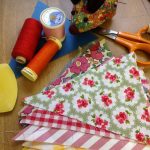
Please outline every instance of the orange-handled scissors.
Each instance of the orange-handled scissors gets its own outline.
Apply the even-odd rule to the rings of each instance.
[[[126,32],[119,32],[115,31],[102,28],[100,28],[100,27],[93,30],[95,34],[96,33],[97,34],[106,36],[114,40],[124,46],[128,48],[130,52],[133,52],[139,50],[146,52],[149,56],[150,54],[150,41],[143,38],[142,35],[144,33],[148,32],[150,30],[150,26],[146,26],[141,29],[135,34],[130,33]],[[138,65],[141,66],[150,66],[150,61],[146,62],[142,62],[144,61],[137,60]]]

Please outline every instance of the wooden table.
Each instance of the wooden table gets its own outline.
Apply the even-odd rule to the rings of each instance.
[[[16,143],[11,140],[12,138],[21,128],[18,123],[18,111],[23,107],[22,98],[36,93],[42,89],[45,85],[57,76],[57,75],[68,61],[75,57],[77,50],[75,52],[60,58],[55,61],[51,62],[41,75],[37,82],[33,83],[29,81],[23,77],[17,79],[19,92],[18,93],[18,97],[16,105],[13,111],[8,113],[0,114],[0,150],[21,150],[21,143]],[[0,63],[8,63],[10,59],[12,49],[15,43],[20,29],[26,17],[30,17],[32,13],[37,0],[0,0]],[[150,2],[147,0],[118,0],[127,4],[118,3],[118,7],[116,16],[114,17],[112,21],[106,24],[107,28],[109,26],[113,29],[120,31],[125,31],[136,32],[137,30],[145,25],[150,23]],[[70,0],[42,0],[50,6],[55,6],[60,8],[64,10],[68,17],[70,17],[70,13],[72,6]],[[107,42],[114,55],[117,56],[121,54],[126,54],[127,52],[124,47],[118,45],[112,41],[107,39]],[[146,76],[150,79],[150,69],[144,69]]]

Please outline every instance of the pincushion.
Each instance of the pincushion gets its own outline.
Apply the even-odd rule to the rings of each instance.
[[[74,6],[71,13],[72,15],[70,28],[70,32],[73,34],[76,34],[81,32],[85,32],[95,28],[101,25],[108,20],[112,18],[115,14],[117,6],[117,0],[71,0]]]

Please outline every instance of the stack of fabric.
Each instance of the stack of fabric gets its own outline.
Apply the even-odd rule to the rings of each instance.
[[[59,149],[75,149],[110,150],[143,149],[150,149],[150,129],[149,94],[150,88],[148,80],[145,77],[143,71],[139,69],[136,63],[136,59],[134,53],[131,53],[125,56],[117,57],[113,57],[104,40],[97,40],[90,43],[84,48],[84,52],[70,63],[60,76],[46,87],[38,94],[25,98],[24,103],[26,104],[19,114],[21,117],[20,123],[23,125],[28,125],[19,133],[14,138],[15,141],[24,141],[23,146],[27,149],[38,149],[42,150]]]

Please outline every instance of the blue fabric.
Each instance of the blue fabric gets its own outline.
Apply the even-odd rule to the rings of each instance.
[[[69,30],[70,22],[67,18],[66,21],[65,26],[66,34],[66,38],[62,44],[63,45],[60,51],[54,56],[53,60],[65,55],[77,49],[78,47],[90,42],[96,39],[97,37],[89,32],[83,33],[79,35],[74,35],[70,34]],[[48,7],[49,6],[43,3],[44,2],[38,1],[34,9],[34,11],[32,15],[32,18],[39,20],[40,20],[40,15],[42,11]],[[12,69],[14,72],[16,76],[16,78],[20,77],[21,75],[20,71],[24,66],[25,65],[21,65],[16,62],[12,57],[9,64]],[[43,45],[46,42],[45,39],[41,38],[41,39],[38,46],[37,45],[37,50],[39,50]]]
[[[11,58],[10,63],[9,61],[9,65],[13,71],[16,77],[17,78],[18,78],[22,75],[21,72],[22,68],[26,65],[22,65],[18,63],[17,63],[15,59]]]
[[[34,11],[32,15],[32,18],[39,20],[40,20],[40,15],[43,10],[49,7],[49,6],[44,3],[40,1],[38,3],[37,1],[36,7],[35,5]]]

